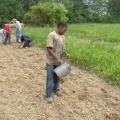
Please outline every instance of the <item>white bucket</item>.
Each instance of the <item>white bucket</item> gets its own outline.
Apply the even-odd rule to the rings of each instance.
[[[71,71],[71,68],[69,64],[65,63],[61,65],[54,70],[54,71],[58,77],[61,77],[59,78],[67,76]]]

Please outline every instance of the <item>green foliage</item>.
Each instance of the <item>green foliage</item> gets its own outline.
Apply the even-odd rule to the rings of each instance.
[[[115,84],[119,84],[120,86],[120,54],[119,56],[120,50],[120,35],[119,37],[120,25],[118,24],[84,24],[78,25],[78,24],[76,25],[71,25],[69,29],[70,29],[67,36],[67,50],[70,55],[73,62],[94,70],[95,71],[101,76],[102,76],[107,80],[110,82],[111,81]]]
[[[120,29],[120,25],[118,24],[97,24],[97,27],[96,24],[81,24],[80,27],[80,29],[76,23],[75,25],[71,25],[72,32],[73,31],[77,31],[78,34],[79,32],[84,39],[84,37],[86,38],[90,38],[96,41],[96,40],[102,42],[111,42],[116,43],[118,42],[119,44],[120,40],[120,35],[119,33]]]
[[[52,3],[47,2],[43,3],[40,3],[34,6],[33,5],[30,12],[29,10],[29,12],[25,14],[24,18],[24,22],[31,25],[40,26],[49,25],[53,25],[60,21],[67,21],[66,13],[67,15],[68,11],[65,9],[64,5],[63,5],[59,3]]]
[[[119,30],[120,32],[120,25],[118,24],[77,24],[75,25],[70,25],[69,30],[66,35],[66,49],[69,54],[72,61],[76,64],[86,67],[95,71],[101,76],[102,76],[107,80],[110,82],[110,81],[115,84],[119,84],[120,85],[120,41]],[[43,48],[45,49],[47,37],[50,31],[54,30],[54,28],[45,27],[43,28],[39,28],[27,27],[24,29],[24,33],[27,33],[33,38],[34,44],[41,48]]]
[[[64,4],[68,11],[69,11],[67,16],[68,16],[70,24],[71,23],[82,23],[87,22],[89,18],[88,19],[89,15],[88,16],[89,12],[87,8],[87,6],[84,2],[84,0],[48,0],[50,1],[54,1],[55,2]]]
[[[31,10],[30,9],[30,8],[33,4],[34,5],[38,3],[38,1],[41,1],[39,0],[16,0],[21,3],[22,3],[25,11]],[[42,0],[42,1],[43,1],[44,0]]]
[[[1,0],[0,3],[1,1],[0,6],[0,26],[7,22],[10,22],[13,18],[22,19],[22,17],[24,13],[22,4],[19,3],[15,0]]]
[[[76,0],[71,1],[73,2],[73,7],[72,8],[70,13],[69,11],[69,16],[71,24],[72,23],[80,23],[87,22],[88,16],[89,11],[88,11],[87,7],[84,2],[83,0],[78,0],[80,1]]]
[[[24,9],[27,11],[31,9],[29,8],[33,5],[35,5],[39,2],[42,3],[49,2],[49,4],[53,3],[59,3],[64,4],[66,8],[68,11],[67,18],[68,16],[68,22],[71,23],[82,23],[87,22],[104,23],[119,23],[120,21],[120,10],[119,3],[120,5],[120,0],[16,0],[18,1],[22,1],[20,2],[24,5]],[[31,14],[28,14],[28,19],[30,15]]]
[[[107,7],[108,1],[106,0],[86,0],[86,4],[88,5],[89,13],[90,13],[89,16],[90,17],[92,22],[99,22],[103,21],[104,16],[108,15],[107,14]]]
[[[111,17],[112,15],[112,21],[115,22],[119,22],[120,24],[120,0],[109,0],[108,7],[109,13]]]

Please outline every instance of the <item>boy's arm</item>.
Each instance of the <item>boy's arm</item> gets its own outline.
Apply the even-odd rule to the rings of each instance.
[[[62,61],[57,57],[52,48],[48,47],[47,50],[51,56],[52,56],[55,61],[56,64],[62,64]]]

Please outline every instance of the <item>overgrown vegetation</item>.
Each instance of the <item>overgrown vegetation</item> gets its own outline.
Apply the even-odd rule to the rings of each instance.
[[[13,18],[17,18],[21,20],[22,17],[24,13],[23,5],[15,0],[0,0],[0,26],[1,26],[6,23],[11,21]]]
[[[43,3],[48,2],[53,3],[53,2],[58,4],[59,3],[63,4],[66,8],[68,11],[68,16],[67,14],[68,20],[68,22],[71,23],[81,23],[90,22],[101,23],[99,22],[104,23],[116,23],[120,22],[120,11],[119,13],[120,9],[119,4],[120,4],[120,0],[28,0],[30,4],[26,4],[26,0],[22,0],[22,4],[23,3],[26,5],[24,6],[29,5],[29,8],[27,9],[30,9],[30,5],[34,5],[34,4],[36,5],[39,1],[41,4],[45,4]]]
[[[77,33],[81,33],[81,37],[83,37],[85,39],[89,38],[96,41],[101,42],[112,42],[116,43],[117,41],[119,44],[120,40],[120,35],[119,33],[120,29],[120,25],[118,24],[97,24],[97,27],[96,24],[84,24],[78,25],[80,24],[73,24],[75,25],[71,25],[71,29],[72,31],[76,31]],[[79,26],[81,27],[78,27]]]
[[[44,3],[40,3],[36,5],[31,8],[31,12],[30,10],[29,12],[25,14],[24,18],[24,22],[27,24],[37,26],[42,26],[49,25],[51,26],[59,22],[60,21],[67,21],[67,19],[66,15],[68,12],[64,6],[63,4],[57,3],[59,4],[55,3],[46,2]]]
[[[66,45],[67,51],[70,55],[71,60],[75,63],[81,66],[83,66],[95,70],[99,75],[104,77],[104,78],[110,82],[110,81],[115,84],[119,84],[120,85],[120,45],[120,39],[118,35],[120,30],[120,25],[100,24],[83,24],[77,25],[79,24],[75,25],[70,25],[70,27],[68,32],[66,35]],[[48,33],[54,29],[54,28],[45,27],[43,28],[26,27],[24,30],[24,33],[28,33],[33,38],[34,44],[41,48],[45,48],[45,46],[47,38]],[[109,35],[110,36],[111,36],[111,32],[113,37],[112,36],[109,42]],[[101,35],[103,35],[102,38],[102,42],[101,39]],[[84,28],[88,28],[89,29],[84,29]],[[106,38],[106,34],[107,36],[108,38]],[[84,32],[84,37],[83,35]],[[115,37],[115,42],[114,40]],[[116,30],[117,28],[117,32]]]
[[[45,21],[44,25],[49,24],[56,22],[56,16],[58,20],[58,17],[62,16],[63,18],[62,17],[63,21],[67,17],[69,23],[84,23],[88,22],[95,23],[120,23],[120,9],[119,4],[120,6],[120,0],[0,0],[0,25],[2,25],[7,22],[10,22],[12,18],[16,18],[22,21],[24,16],[25,22],[28,24],[34,25],[36,20],[31,20],[32,18],[33,17],[39,21],[38,25],[42,25],[39,23]],[[65,12],[66,15],[66,8],[68,12],[67,16],[64,16],[63,13]],[[64,8],[63,9],[63,4],[66,7]],[[43,9],[42,5],[46,7]],[[48,21],[47,22],[46,17],[48,17]],[[29,22],[29,18],[31,18],[30,20]],[[49,4],[46,3],[50,2],[49,3]],[[57,11],[55,10],[58,10],[58,13]],[[60,10],[61,8],[61,12]],[[34,14],[35,12],[35,16]]]

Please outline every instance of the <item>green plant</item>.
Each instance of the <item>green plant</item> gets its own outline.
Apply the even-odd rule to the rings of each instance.
[[[22,4],[21,4],[15,0],[1,0],[0,3],[0,26],[1,26],[6,23],[9,22],[14,18],[20,19],[21,20],[23,16],[24,12]]]
[[[67,12],[68,12],[64,6],[65,5],[63,5],[59,3],[54,3],[47,2],[43,3],[40,3],[32,7],[30,12],[26,13],[24,17],[24,22],[27,24],[37,26],[41,26],[50,25],[50,26],[55,24],[60,21],[67,21],[67,17],[66,16]]]

